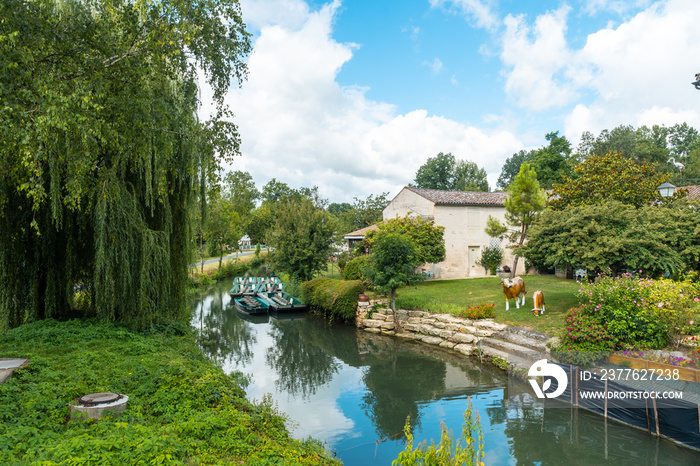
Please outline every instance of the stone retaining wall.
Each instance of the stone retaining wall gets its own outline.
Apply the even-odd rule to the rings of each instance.
[[[479,339],[488,337],[504,329],[507,325],[496,323],[491,319],[471,320],[453,316],[448,314],[436,314],[420,311],[396,310],[400,329],[395,328],[393,311],[384,307],[371,312],[371,306],[364,306],[358,306],[356,321],[357,326],[368,332],[377,333],[420,341],[443,348],[453,350],[466,355],[472,355],[477,345]]]

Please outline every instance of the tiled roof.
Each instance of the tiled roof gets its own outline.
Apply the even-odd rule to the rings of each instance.
[[[688,191],[688,198],[691,199],[700,199],[700,185],[693,185],[689,186],[685,186],[675,188],[677,189],[683,189]]]
[[[465,206],[474,205],[497,206],[503,206],[507,195],[505,192],[477,192],[455,191],[448,191],[418,188],[412,187],[405,187],[408,189],[438,205],[460,205]]]
[[[348,233],[343,237],[346,239],[349,237],[363,237],[370,231],[378,228],[377,224],[374,224],[353,232]]]

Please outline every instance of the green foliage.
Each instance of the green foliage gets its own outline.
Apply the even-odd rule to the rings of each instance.
[[[358,298],[363,288],[362,282],[358,280],[351,280],[347,281],[321,277],[305,282],[301,284],[302,299],[312,309],[326,316],[331,320],[338,319],[342,321],[350,322],[354,321],[357,307]]]
[[[343,279],[348,280],[363,280],[364,276],[364,271],[371,266],[371,259],[369,255],[363,255],[355,258],[347,262],[347,263],[343,269]]]
[[[243,58],[251,48],[237,1],[90,2],[49,0],[36,2],[9,0],[0,3],[1,108],[0,153],[0,330],[37,319],[83,315],[70,307],[73,284],[84,283],[94,286],[97,316],[144,328],[160,318],[186,318],[184,304],[191,236],[190,221],[200,176],[204,177],[238,152],[239,138],[223,100],[232,80],[240,82],[247,76]],[[217,116],[206,122],[197,121],[199,69],[212,87]]]
[[[222,195],[226,199],[232,204],[232,208],[238,215],[242,219],[246,218],[255,207],[255,201],[261,196],[257,189],[250,174],[251,173],[240,171],[228,172],[224,178],[224,189]]]
[[[347,203],[338,204],[334,203],[329,205],[327,211],[333,218],[335,222],[335,229],[338,236],[337,242],[342,243],[346,241],[341,237],[350,232],[361,229],[379,222],[382,220],[383,210],[389,202],[387,198],[389,193],[385,192],[378,195],[369,195],[366,199],[354,198],[354,203],[351,205]]]
[[[503,190],[507,190],[519,172],[523,163],[528,162],[536,172],[538,181],[541,187],[545,189],[550,189],[554,183],[561,182],[562,175],[571,175],[572,169],[571,144],[565,137],[559,136],[557,132],[550,132],[545,137],[549,144],[538,149],[527,152],[522,150],[506,160],[496,185]]]
[[[276,211],[276,219],[269,243],[274,250],[273,259],[275,266],[281,271],[287,272],[292,276],[303,281],[311,279],[316,273],[324,269],[331,253],[333,231],[329,214],[319,208],[308,198],[291,199],[280,204]]]
[[[292,440],[285,426],[285,418],[273,408],[271,398],[255,404],[246,400],[240,376],[226,374],[203,355],[191,335],[177,326],[163,327],[161,332],[146,336],[109,324],[73,320],[61,323],[50,319],[21,326],[0,336],[0,353],[13,357],[29,357],[32,362],[0,387],[0,464],[301,464],[306,465],[337,464],[317,442]],[[114,392],[129,395],[127,410],[117,418],[107,416],[96,422],[70,420],[68,404],[77,397],[94,392]]]
[[[468,406],[464,413],[464,420],[461,438],[455,442],[452,432],[443,424],[441,424],[441,437],[438,445],[431,441],[430,447],[425,441],[414,448],[409,416],[404,427],[404,434],[406,438],[406,447],[392,464],[396,466],[433,465],[446,466],[450,465],[459,466],[483,466],[484,454],[484,442],[478,413],[474,414],[474,409],[470,398],[468,398]]]
[[[528,162],[533,163],[535,151],[533,150],[527,152],[521,149],[519,152],[514,154],[506,160],[501,170],[501,173],[497,181],[497,187],[501,190],[506,191],[512,183],[515,178],[518,174],[521,166],[524,162]]]
[[[380,224],[377,230],[373,230],[368,232],[364,241],[364,247],[373,248],[379,235],[384,234],[398,234],[404,236],[413,243],[417,249],[419,256],[419,265],[422,263],[437,263],[445,260],[444,227],[436,225],[431,221],[419,218],[410,218],[407,216],[402,218],[394,218]]]
[[[558,132],[550,132],[545,137],[549,144],[534,152],[532,167],[537,174],[537,178],[540,185],[543,189],[551,189],[554,183],[558,183],[562,181],[562,176],[570,176],[572,172],[572,167],[570,155],[572,151],[570,142],[564,137],[558,135]]]
[[[451,153],[444,154],[441,152],[436,157],[431,157],[418,169],[412,186],[420,188],[444,190],[477,191],[489,191],[485,170],[477,166],[474,162],[463,160],[457,161]]]
[[[371,267],[366,271],[366,275],[379,290],[389,294],[392,310],[396,311],[395,302],[395,292],[400,287],[416,283],[423,278],[415,272],[415,268],[422,263],[422,259],[415,245],[403,235],[382,231],[376,236],[372,251]]]
[[[530,239],[522,251],[528,259],[539,267],[584,267],[591,271],[612,269],[616,273],[632,270],[644,270],[648,275],[659,276],[667,273],[676,274],[697,268],[700,264],[700,229],[697,224],[697,204],[686,200],[679,200],[660,206],[648,206],[637,209],[632,206],[613,201],[598,205],[570,206],[561,211],[546,211],[530,232]]]
[[[497,245],[489,246],[484,248],[482,252],[481,258],[477,261],[477,265],[483,266],[487,273],[494,275],[498,267],[503,259],[503,251],[501,247]]]
[[[675,168],[665,162],[671,155],[688,166],[692,155],[696,152],[700,143],[700,139],[697,130],[684,123],[668,127],[656,125],[650,127],[642,126],[635,130],[632,126],[621,125],[611,130],[603,130],[596,138],[589,132],[584,133],[578,151],[583,157],[587,157],[615,152],[637,163],[645,163],[658,164],[661,171],[672,172]]]
[[[238,249],[238,244],[242,235],[242,226],[240,216],[235,210],[233,203],[226,199],[217,197],[209,201],[209,210],[205,230],[205,235],[209,255],[215,256],[219,256],[219,267],[221,267],[223,255],[228,252],[234,251]]]
[[[637,207],[645,206],[661,199],[657,187],[668,179],[667,175],[656,172],[651,164],[647,163],[638,164],[618,153],[611,152],[604,155],[593,155],[574,167],[574,177],[565,176],[560,184],[555,184],[549,206],[555,210],[562,210],[569,206],[597,204],[614,200]]]
[[[483,302],[477,305],[473,305],[468,307],[457,315],[464,318],[473,320],[477,320],[482,319],[491,318],[495,317],[495,303],[483,303]]]

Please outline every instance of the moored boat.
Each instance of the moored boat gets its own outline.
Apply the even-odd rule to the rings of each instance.
[[[305,303],[298,298],[292,296],[288,293],[283,291],[276,291],[278,292],[269,293],[259,292],[258,297],[265,299],[269,304],[270,308],[276,311],[301,311],[306,310],[307,307]]]
[[[283,292],[285,289],[285,284],[280,282],[278,283],[266,283],[258,285],[257,293],[268,293]]]
[[[261,298],[253,296],[242,296],[234,299],[234,304],[237,309],[242,312],[248,314],[266,314],[269,309],[269,302]]]
[[[251,285],[258,284],[259,282],[259,278],[257,277],[239,277],[241,276],[234,278],[233,284],[235,285],[240,284],[247,285]]]
[[[258,291],[259,285],[255,284],[244,284],[240,283],[238,284],[234,284],[233,288],[231,289],[229,293],[231,297],[248,296],[255,296]]]

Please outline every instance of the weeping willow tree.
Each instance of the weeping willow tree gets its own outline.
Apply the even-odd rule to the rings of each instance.
[[[238,152],[239,137],[222,100],[232,78],[240,84],[247,71],[242,60],[251,47],[237,0],[34,0],[0,0],[0,239],[0,331],[32,320],[92,315],[142,329],[159,322],[186,319],[185,286],[191,249],[192,217],[203,177]],[[198,69],[213,88],[216,116],[204,123],[198,120]],[[90,304],[79,308],[74,304],[75,292],[86,293]]]

